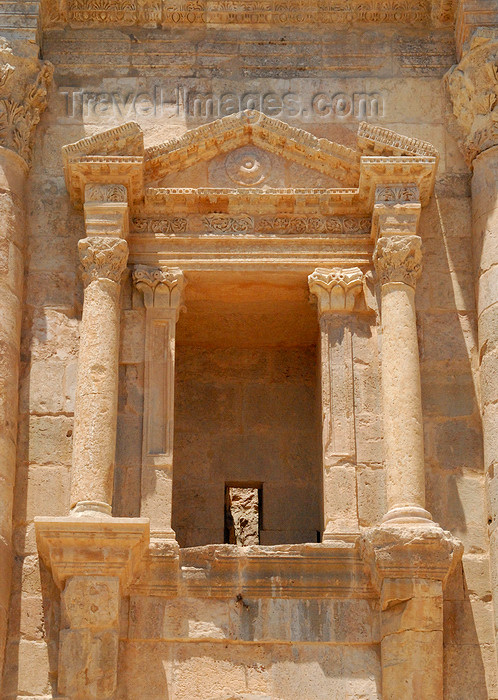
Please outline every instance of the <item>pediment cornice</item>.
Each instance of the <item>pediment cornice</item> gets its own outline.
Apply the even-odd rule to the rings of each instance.
[[[63,159],[68,190],[75,205],[83,205],[85,185],[93,183],[111,183],[127,186],[132,213],[164,210],[171,214],[201,210],[205,212],[269,212],[344,214],[370,215],[373,210],[376,186],[399,184],[415,185],[419,188],[421,205],[426,205],[432,193],[438,162],[438,153],[431,144],[404,136],[384,128],[364,123],[360,125],[355,149],[313,135],[255,111],[248,111],[223,118],[191,130],[181,136],[154,147],[144,148],[143,133],[136,123],[128,123],[63,147]],[[271,188],[243,187],[238,188],[184,187],[156,187],[162,177],[179,172],[199,163],[233,151],[248,143],[305,167],[330,176],[343,186],[327,188],[305,188],[301,187]]]

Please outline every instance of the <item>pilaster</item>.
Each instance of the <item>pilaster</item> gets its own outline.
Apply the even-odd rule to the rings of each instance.
[[[11,547],[13,494],[16,468],[19,378],[19,360],[22,313],[26,220],[24,189],[30,166],[35,129],[46,106],[47,91],[52,77],[52,67],[35,59],[17,55],[4,39],[0,38],[0,299],[0,569],[2,581],[0,588],[0,680],[2,673],[9,604],[12,561]]]
[[[356,446],[354,396],[353,350],[354,316],[356,303],[363,290],[363,273],[358,267],[345,269],[337,268],[332,269],[318,268],[308,277],[310,292],[317,298],[320,327],[320,356],[322,407],[323,518],[324,522],[323,541],[337,541],[354,543],[357,539],[359,531],[356,484]]]
[[[133,279],[137,288],[143,295],[146,316],[145,355],[144,421],[143,426],[141,496],[141,515],[150,518],[153,536],[174,540],[175,534],[171,527],[172,505],[175,357],[176,325],[180,312],[183,308],[183,294],[185,283],[182,271],[177,268],[151,268],[139,265],[134,268]]]
[[[442,700],[443,696],[443,592],[445,583],[450,573],[460,560],[464,548],[459,541],[434,523],[404,524],[391,522],[364,532],[361,544],[362,556],[370,564],[374,583],[379,591],[381,606],[381,640],[382,696],[383,700]]]

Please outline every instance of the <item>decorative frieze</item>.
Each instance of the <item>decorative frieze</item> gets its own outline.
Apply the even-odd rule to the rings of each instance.
[[[127,190],[124,185],[114,184],[95,184],[91,183],[86,185],[85,190],[85,203],[93,202],[110,203],[127,203]]]
[[[468,164],[471,164],[476,155],[489,148],[498,144],[498,29],[479,29],[475,33],[459,64],[451,68],[446,77],[447,84],[461,136],[460,145]]]
[[[393,282],[401,282],[414,288],[421,273],[422,257],[421,237],[414,235],[404,236],[384,236],[379,239],[375,249],[373,259],[381,285]]]
[[[128,245],[124,239],[114,237],[94,236],[89,238],[81,239],[78,243],[78,247],[82,270],[82,278],[85,286],[98,279],[106,279],[119,283],[126,267],[128,255]]]
[[[45,14],[48,26],[64,23],[87,25],[115,24],[120,25],[160,25],[165,26],[228,25],[256,26],[267,25],[303,27],[311,25],[364,23],[375,24],[387,22],[420,23],[428,20],[431,16],[432,3],[428,0],[362,0],[331,2],[318,0],[305,6],[294,0],[279,2],[275,0],[259,0],[249,3],[244,0],[210,0],[127,0],[70,0],[65,4],[58,4],[51,0]],[[437,20],[445,22],[451,21],[453,14],[451,6],[446,3],[443,11],[437,11]]]
[[[206,215],[195,215],[162,217],[161,219],[134,217],[132,221],[133,230],[137,233],[172,234],[188,233],[193,234],[218,234],[222,235],[251,234],[343,236],[352,235],[370,235],[371,221],[370,217],[301,215],[253,216],[246,214],[223,214],[215,213]]]
[[[390,205],[410,203],[418,203],[420,200],[420,195],[418,187],[412,183],[407,185],[377,185],[375,192],[375,202]]]

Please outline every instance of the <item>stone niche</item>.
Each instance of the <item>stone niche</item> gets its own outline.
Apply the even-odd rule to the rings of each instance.
[[[293,279],[293,274],[203,273],[190,275],[186,293],[187,313],[181,315],[177,329],[175,396],[175,421],[173,469],[173,528],[182,547],[231,542],[225,523],[227,489],[244,487],[256,490],[256,506],[251,498],[239,500],[239,510],[247,499],[249,518],[258,520],[259,544],[270,545],[319,541],[321,527],[321,438],[319,372],[317,351],[318,329],[316,310],[309,302],[305,279]]]

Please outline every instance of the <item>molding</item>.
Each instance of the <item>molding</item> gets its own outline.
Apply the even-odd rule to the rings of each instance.
[[[130,590],[130,595],[144,595],[165,596],[234,598],[238,595],[267,598],[275,597],[316,599],[323,598],[349,599],[354,598],[376,598],[376,593],[371,582],[369,566],[361,559],[357,548],[346,548],[342,545],[335,546],[330,543],[265,546],[255,545],[241,548],[235,545],[208,545],[179,551],[173,543],[166,543],[164,550],[155,552],[151,549],[141,574]]]
[[[414,235],[403,235],[401,236],[382,236],[377,242],[373,257],[374,263],[381,285],[400,282],[415,288],[417,280],[421,273],[422,262],[421,237]]]
[[[126,187],[122,185],[106,184],[87,184],[85,187],[85,203],[93,202],[110,203],[127,203],[127,191]]]
[[[478,29],[468,44],[458,65],[452,67],[446,76],[446,82],[460,134],[459,144],[468,165],[471,166],[473,159],[480,153],[498,144],[498,29]]]

